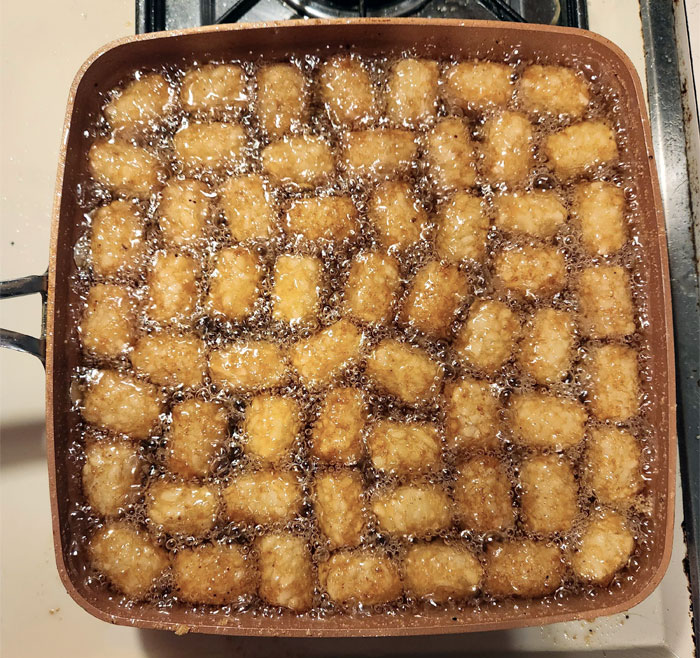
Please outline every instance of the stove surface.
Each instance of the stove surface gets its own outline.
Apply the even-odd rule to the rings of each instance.
[[[48,655],[58,658],[91,658],[98,653],[105,658],[170,658],[198,656],[408,656],[469,655],[586,657],[693,656],[693,639],[684,562],[683,511],[679,478],[673,556],[663,583],[647,600],[626,613],[587,622],[572,622],[537,628],[436,638],[373,639],[338,642],[198,636],[177,637],[171,633],[112,626],[91,617],[71,601],[60,583],[54,563],[43,431],[43,371],[37,360],[5,349],[0,354],[0,511],[4,530],[0,538],[1,591],[0,654],[8,658]],[[144,30],[146,0],[138,0],[139,15],[134,25],[134,0],[73,0],[69,3],[46,3],[40,12],[29,11],[23,3],[5,3],[1,25],[3,145],[0,205],[3,215],[0,272],[4,279],[43,272],[47,261],[51,204],[66,95],[73,75],[92,51],[109,40]],[[587,0],[590,28],[612,40],[626,50],[646,83],[640,0]],[[666,176],[667,218],[679,240],[692,248],[687,227],[689,217],[682,192],[684,182]],[[2,302],[3,325],[32,334],[39,326],[38,300],[30,297]],[[167,0],[177,11],[157,16],[164,29],[202,24],[199,0]],[[295,11],[276,0],[251,1],[241,17],[247,21],[299,17]],[[483,4],[474,0],[442,0],[454,6],[459,18],[493,18]],[[217,0],[204,22],[212,23],[235,4],[232,0]],[[547,1],[513,2],[514,7],[548,5]],[[656,127],[657,147],[663,146],[664,127]],[[649,0],[658,6],[671,5],[672,0]],[[689,425],[686,431],[690,440],[696,436]],[[697,331],[691,335],[697,352]],[[25,47],[33,35],[33,47]]]

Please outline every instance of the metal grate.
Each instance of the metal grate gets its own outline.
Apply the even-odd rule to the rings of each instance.
[[[153,32],[201,25],[278,20],[311,17],[411,16],[443,18],[486,19],[519,22],[543,23],[574,27],[588,28],[586,0],[222,0],[136,0],[136,33]]]

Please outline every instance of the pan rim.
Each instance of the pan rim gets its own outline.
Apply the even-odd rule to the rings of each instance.
[[[114,624],[143,628],[179,630],[183,624],[165,619],[156,621],[136,616],[110,614],[96,606],[81,593],[69,574],[64,558],[63,543],[58,522],[58,502],[56,492],[56,462],[54,432],[54,366],[57,353],[55,342],[56,273],[57,251],[68,143],[74,106],[79,87],[87,72],[106,54],[137,42],[165,39],[204,33],[268,30],[298,30],[331,25],[428,25],[432,28],[448,27],[497,29],[501,33],[539,32],[545,34],[570,34],[603,47],[629,74],[640,113],[644,146],[648,155],[652,186],[651,192],[661,266],[659,290],[665,307],[664,323],[667,345],[665,352],[667,375],[666,388],[669,410],[668,428],[663,437],[668,459],[668,489],[665,493],[666,525],[658,530],[664,546],[660,559],[640,590],[621,600],[591,610],[551,612],[545,615],[530,612],[510,619],[461,623],[449,626],[440,621],[413,626],[385,626],[378,618],[373,626],[371,617],[361,625],[350,627],[333,626],[332,617],[321,627],[289,628],[227,624],[203,621],[189,627],[192,632],[261,636],[296,637],[365,637],[448,634],[522,627],[609,615],[626,610],[648,597],[656,588],[666,572],[671,556],[673,539],[676,468],[676,397],[673,329],[670,308],[670,279],[664,217],[646,104],[639,76],[629,57],[614,43],[602,36],[583,29],[552,26],[510,24],[501,22],[452,19],[392,18],[355,18],[341,20],[317,19],[197,27],[150,34],[128,36],[109,42],[91,54],[77,72],[70,87],[59,156],[53,207],[49,263],[47,315],[46,404],[47,456],[53,525],[54,552],[61,581],[72,599],[93,616]]]

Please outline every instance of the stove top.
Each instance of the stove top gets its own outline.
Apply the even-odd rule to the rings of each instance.
[[[450,18],[496,20],[550,24],[588,28],[586,0],[219,0],[180,0],[176,2],[164,0],[136,0],[136,28],[138,33],[152,32],[203,25],[279,20],[309,17],[318,18],[380,17],[413,16],[427,18]]]

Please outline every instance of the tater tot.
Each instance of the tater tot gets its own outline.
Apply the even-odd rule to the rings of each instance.
[[[133,600],[144,599],[157,585],[159,580],[169,566],[168,554],[151,539],[146,532],[138,530],[123,522],[113,522],[107,524],[93,534],[89,541],[89,551],[91,564],[96,570],[105,575],[115,588]]]
[[[167,465],[172,472],[185,478],[205,477],[210,473],[213,459],[228,438],[228,421],[225,409],[220,404],[193,398],[172,406],[172,419],[167,438]]]
[[[441,258],[454,262],[469,260],[479,261],[484,258],[486,249],[486,241],[489,225],[489,220],[484,210],[481,198],[464,191],[457,191],[453,197],[440,206],[437,217],[437,230],[435,242],[436,251]]]
[[[227,520],[237,523],[264,524],[272,524],[290,521],[301,511],[303,500],[303,492],[301,486],[293,472],[268,469],[245,473],[236,477],[232,481],[222,492],[224,504],[224,515]]]
[[[496,211],[495,226],[509,233],[523,233],[544,239],[551,238],[567,219],[567,211],[556,192],[547,190],[537,190],[498,195],[494,202]]]
[[[519,470],[520,493],[523,523],[526,530],[536,533],[564,533],[569,531],[579,510],[577,500],[578,490],[571,463],[563,457],[551,454],[535,456],[522,461]]]
[[[287,367],[281,347],[271,342],[263,340],[249,340],[235,343],[226,347],[212,351],[209,358],[209,369],[212,381],[226,389],[241,390],[261,389],[279,385],[284,379],[287,373]]]
[[[319,309],[319,303],[322,286],[322,262],[317,258],[309,256],[281,255],[277,258],[274,268],[274,285],[272,293],[272,317],[276,320],[288,323],[307,323],[315,320]]]
[[[538,392],[526,392],[512,396],[509,412],[509,417],[515,440],[535,448],[547,448],[562,450],[577,445],[584,437],[587,416],[584,406],[577,400],[550,395]]]
[[[82,480],[83,490],[90,506],[99,514],[106,517],[115,516],[123,509],[135,501],[139,494],[142,475],[142,465],[139,453],[138,444],[127,440],[107,440],[103,439],[88,443],[85,449],[85,460],[82,470]]]
[[[377,230],[380,244],[385,248],[391,250],[403,250],[420,240],[429,217],[408,184],[403,182],[395,181],[388,181],[378,185],[374,190],[370,198],[368,212],[368,217]]]
[[[262,152],[262,161],[264,170],[271,176],[274,181],[282,185],[291,185],[301,188],[312,188],[329,180],[335,173],[335,163],[331,149],[327,142],[320,137],[303,135],[299,136],[288,137],[272,143],[265,147]]]
[[[487,373],[493,373],[510,359],[521,330],[518,314],[501,302],[493,300],[476,300],[471,306],[467,321],[457,334],[454,345],[455,350],[459,356],[472,366]]]
[[[320,386],[328,382],[345,368],[358,360],[363,340],[363,333],[347,320],[341,319],[308,338],[299,340],[289,350],[289,358],[292,365],[296,370],[303,382],[308,386]]]
[[[427,135],[427,159],[431,178],[438,187],[445,190],[461,189],[473,186],[476,180],[475,155],[474,144],[466,125],[460,118],[448,117],[440,121]]]
[[[483,160],[482,169],[487,180],[492,184],[504,183],[511,187],[526,179],[534,162],[533,139],[533,126],[525,116],[515,112],[505,111],[487,120],[484,126],[484,136],[485,140],[481,148],[481,152]]]
[[[198,123],[194,122],[179,130],[173,137],[173,145],[177,159],[187,173],[202,170],[219,171],[240,164],[245,159],[246,138],[245,131],[240,124],[221,122]]]
[[[558,177],[565,179],[578,175],[604,164],[615,162],[618,158],[618,150],[613,129],[605,122],[598,120],[591,120],[578,123],[550,135],[545,140],[543,146],[544,151]]]
[[[366,440],[370,458],[374,467],[378,470],[389,473],[408,474],[439,470],[441,466],[441,441],[437,428],[433,425],[418,423],[405,423],[383,420],[374,425]]]
[[[244,108],[247,102],[246,83],[245,73],[239,65],[231,64],[207,64],[190,70],[184,76],[180,92],[180,103],[185,110],[191,113],[213,113],[226,110],[240,110]]]
[[[310,450],[312,455],[328,463],[352,465],[358,462],[363,454],[362,432],[366,421],[366,407],[361,393],[358,389],[350,388],[337,388],[329,390],[320,408],[319,414],[312,430]]]
[[[345,469],[334,471],[326,471],[317,475],[314,482],[314,506],[319,527],[328,540],[331,549],[356,546],[360,543],[366,524],[364,509],[362,473],[358,470]]]
[[[121,274],[132,274],[140,267],[145,250],[144,225],[137,208],[133,203],[117,200],[98,208],[92,218],[90,234],[90,260],[95,276],[110,277]]]
[[[285,607],[299,613],[308,609],[313,605],[314,575],[310,551],[303,537],[285,533],[270,533],[258,538],[254,544],[259,556],[260,585],[258,593],[263,600],[270,604]]]
[[[593,415],[600,420],[610,420],[614,422],[623,422],[638,413],[640,386],[637,353],[633,348],[621,345],[610,344],[597,347],[592,350],[589,369],[590,387],[588,398]]]
[[[586,443],[585,467],[586,479],[597,499],[603,504],[611,504],[629,501],[643,489],[644,483],[642,476],[642,455],[641,446],[633,434],[611,426],[592,428]]]
[[[470,597],[476,593],[483,576],[483,568],[477,558],[465,547],[459,544],[448,544],[442,541],[434,541],[429,543],[423,542],[411,545],[406,552],[403,562],[404,579],[406,591],[411,595],[437,603],[445,602],[450,599]]]
[[[208,186],[201,181],[188,179],[184,180],[171,179],[162,190],[160,203],[158,209],[158,223],[165,242],[179,246],[186,245],[204,238],[209,223],[211,192]]]
[[[460,62],[455,64],[449,68],[445,75],[445,94],[447,102],[464,110],[481,110],[491,106],[503,107],[507,105],[513,93],[512,72],[513,68],[506,64],[475,60]]]
[[[182,534],[192,536],[200,536],[205,534],[215,525],[219,510],[219,492],[213,485],[199,485],[182,481],[174,481],[159,479],[151,484],[146,491],[146,510],[149,521],[154,527],[169,535]]]
[[[118,139],[109,141],[101,138],[95,141],[90,148],[88,157],[89,161],[90,172],[96,180],[117,193],[124,196],[145,198],[151,195],[160,184],[159,179],[163,166],[159,159],[147,150]]]
[[[243,428],[246,438],[244,449],[248,455],[266,462],[277,463],[289,458],[291,450],[301,428],[300,411],[298,403],[294,399],[278,396],[263,394],[254,397],[247,409]]]
[[[237,241],[270,238],[275,229],[276,219],[276,213],[271,196],[266,189],[263,177],[255,174],[245,176],[229,178],[219,189],[219,202],[232,238]]]
[[[337,124],[350,125],[363,123],[374,117],[376,113],[374,89],[368,73],[360,60],[351,56],[341,56],[332,57],[321,65],[318,81],[318,86],[321,98],[332,121]]]
[[[525,325],[517,356],[517,360],[522,371],[533,377],[538,384],[551,384],[563,380],[571,368],[574,354],[575,336],[575,324],[570,313],[550,308],[542,308],[535,311]]]
[[[279,137],[292,129],[301,126],[307,117],[308,109],[308,93],[307,86],[302,73],[296,66],[286,63],[279,63],[261,67],[256,74],[257,94],[256,114],[262,131],[271,137]]]
[[[131,361],[135,371],[145,374],[153,383],[165,386],[183,386],[187,388],[203,383],[207,368],[204,342],[197,336],[193,334],[178,334],[165,331],[145,335],[139,339],[131,354]]]
[[[631,293],[629,273],[622,267],[610,265],[596,265],[583,270],[578,277],[578,292],[580,309],[579,322],[582,333],[591,338],[626,337],[635,332],[634,307]]]
[[[443,337],[449,335],[452,322],[458,309],[468,294],[468,283],[466,275],[455,265],[442,265],[437,261],[431,261],[418,270],[411,282],[399,318],[402,323],[409,325],[427,334]]]
[[[433,360],[420,348],[405,344],[393,339],[386,338],[379,343],[367,360],[366,370],[367,374],[389,393],[407,404],[413,404],[420,403],[432,398],[440,384],[443,376],[443,369],[441,365]]]
[[[372,497],[371,509],[377,519],[380,530],[392,534],[427,536],[438,533],[451,525],[453,515],[452,504],[445,490],[438,485],[420,484],[408,484],[389,488],[379,492]]]
[[[577,578],[584,582],[605,586],[613,579],[614,575],[626,565],[635,547],[635,539],[624,518],[615,512],[608,511],[595,514],[588,523],[581,536],[571,556],[571,564]]]
[[[87,422],[120,433],[126,434],[135,439],[146,439],[156,426],[163,408],[156,387],[150,384],[136,380],[133,376],[122,374],[114,370],[99,370],[84,394],[82,414]]]
[[[526,246],[499,252],[495,259],[495,273],[507,290],[516,295],[531,299],[553,295],[561,291],[566,285],[567,281],[566,262],[563,254],[553,247],[541,247]]]
[[[627,234],[625,214],[625,198],[623,190],[611,183],[603,181],[581,183],[574,188],[572,214],[580,222],[583,245],[590,254],[599,255],[613,254],[622,248],[627,238]]]
[[[344,309],[348,315],[368,324],[380,324],[389,322],[393,316],[393,311],[400,285],[400,273],[398,263],[394,257],[377,252],[365,252],[360,254],[352,261],[344,295]]]
[[[206,301],[208,309],[231,320],[241,321],[252,313],[260,294],[260,288],[264,273],[260,259],[257,253],[253,250],[238,246],[224,249],[216,254],[214,268],[209,278],[209,293]]]
[[[487,546],[485,570],[484,588],[487,593],[498,598],[512,596],[527,598],[543,596],[551,593],[561,585],[564,575],[564,565],[559,547],[543,542],[523,539],[491,543]]]
[[[119,132],[124,131],[128,132],[145,130],[165,118],[171,109],[173,96],[172,90],[161,74],[151,73],[140,77],[132,81],[113,98],[104,109],[104,115],[113,131]]]
[[[498,447],[497,433],[499,429],[499,402],[488,382],[468,377],[460,381],[447,383],[444,390],[445,404],[445,425],[447,446],[453,450],[492,449]]]
[[[504,466],[495,456],[478,456],[461,462],[457,466],[458,472],[454,487],[454,500],[456,515],[461,526],[475,532],[492,532],[506,529],[513,526],[515,518],[511,485]]]
[[[402,593],[402,584],[397,566],[383,551],[373,549],[347,550],[336,552],[325,562],[319,566],[319,582],[326,591],[331,600],[340,605],[350,605],[369,606],[392,601],[398,599]]]
[[[179,550],[175,555],[172,562],[172,571],[175,588],[175,593],[180,600],[190,603],[198,604],[223,605],[237,601],[241,597],[255,593],[257,583],[257,572],[254,558],[239,545],[233,544],[213,543]]]
[[[413,127],[434,117],[437,111],[439,69],[437,61],[410,59],[406,58],[398,61],[392,66],[388,77],[386,95],[387,100],[386,109],[386,117],[395,124]]]
[[[79,330],[83,349],[99,357],[109,359],[115,358],[125,353],[135,343],[135,306],[127,288],[109,284],[96,284],[90,288],[88,295]]]
[[[309,240],[317,240],[322,239],[339,242],[357,234],[359,230],[357,210],[349,196],[327,196],[303,199],[293,203],[286,215],[286,222],[285,231],[293,235],[300,235]]]
[[[589,86],[586,80],[571,69],[561,66],[532,64],[526,67],[521,77],[518,93],[524,109],[529,112],[540,113],[548,113],[554,115],[568,115],[572,117],[580,117],[588,107],[590,100]]]
[[[387,177],[407,171],[417,156],[417,145],[414,133],[409,130],[379,128],[352,132],[346,134],[344,149],[340,159],[349,175],[353,177],[363,177],[368,176]]]
[[[145,300],[145,310],[149,318],[165,324],[175,321],[190,322],[195,312],[199,298],[199,294],[197,282],[201,275],[201,267],[195,259],[186,255],[175,253],[158,252],[147,271],[147,282]]]

